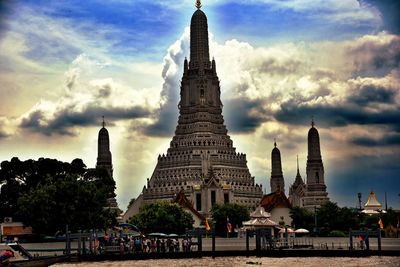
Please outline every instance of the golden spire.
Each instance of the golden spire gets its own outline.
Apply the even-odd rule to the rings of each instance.
[[[201,2],[201,0],[196,0],[196,4],[195,5],[197,9],[200,9],[202,7]]]

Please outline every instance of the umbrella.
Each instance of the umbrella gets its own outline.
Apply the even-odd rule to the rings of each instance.
[[[290,233],[294,233],[295,231],[293,229],[289,228],[287,228],[287,232]],[[286,233],[285,228],[283,228],[278,232],[281,233],[285,233],[285,231]]]
[[[126,223],[121,223],[120,222],[119,227],[125,228],[129,228],[134,230],[138,232],[140,232],[140,229],[136,226],[132,224]]]
[[[148,236],[153,237],[166,237],[167,235],[163,233],[151,233],[149,234],[148,235]]]
[[[295,229],[295,233],[308,233],[310,232],[306,229],[301,228],[296,230]]]
[[[173,233],[171,234],[169,234],[168,237],[178,237],[178,235]]]

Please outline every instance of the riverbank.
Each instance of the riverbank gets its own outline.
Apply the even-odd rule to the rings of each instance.
[[[131,266],[136,267],[148,267],[146,266],[157,267],[173,266],[180,267],[195,267],[206,266],[229,267],[233,266],[238,267],[255,265],[256,266],[311,266],[328,266],[332,267],[341,266],[380,266],[393,267],[400,266],[400,257],[382,257],[373,256],[369,257],[358,258],[344,257],[310,257],[306,258],[302,257],[285,258],[257,257],[224,257],[212,258],[208,257],[184,259],[160,259],[138,260],[116,261],[91,262],[71,263],[64,263],[51,265],[57,267],[125,267]]]

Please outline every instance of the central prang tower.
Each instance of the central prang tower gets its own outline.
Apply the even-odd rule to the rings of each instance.
[[[245,154],[237,153],[232,141],[227,131],[222,114],[221,90],[216,70],[216,63],[213,58],[210,62],[209,50],[207,17],[201,9],[201,3],[197,0],[196,5],[197,9],[191,18],[190,33],[190,62],[185,57],[183,76],[181,81],[178,124],[167,153],[159,156],[157,164],[153,173],[143,190],[143,204],[163,200],[171,200],[182,189],[187,198],[191,201],[198,212],[207,216],[214,203],[220,204],[228,202],[235,203],[246,206],[250,209],[255,208],[259,203],[262,196],[262,187],[256,184],[249,171]]]

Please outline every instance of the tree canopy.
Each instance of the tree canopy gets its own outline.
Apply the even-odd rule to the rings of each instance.
[[[211,210],[212,214],[212,218],[215,223],[215,230],[217,235],[223,236],[227,236],[227,227],[228,219],[234,229],[236,226],[241,227],[243,222],[249,220],[250,218],[249,212],[247,208],[243,206],[239,205],[235,203],[226,203],[222,205],[214,204]]]
[[[81,159],[75,159],[70,163],[62,162],[55,159],[49,159],[41,158],[36,161],[32,160],[21,161],[17,158],[12,158],[11,161],[2,161],[0,172],[0,218],[9,217],[22,221],[25,225],[32,226],[36,233],[53,234],[59,230],[64,230],[67,223],[72,230],[95,228],[102,228],[114,223],[116,215],[111,213],[106,207],[108,198],[114,197],[115,182],[104,169],[87,169],[85,165]]]
[[[178,234],[184,234],[186,229],[191,229],[194,222],[192,215],[184,210],[182,207],[175,203],[163,202],[153,203],[144,205],[140,210],[138,214],[134,216],[130,219],[130,223],[131,223],[139,227],[144,233],[159,232],[169,234],[173,233]]]
[[[362,228],[376,229],[379,227],[378,222],[381,217],[384,226],[396,225],[399,214],[390,209],[385,213],[373,215],[367,215],[359,212],[359,210],[346,207],[339,207],[337,203],[327,202],[316,210],[317,227],[318,231],[317,234],[321,236],[328,236],[334,231],[340,231],[346,234],[350,229],[364,229]],[[299,228],[303,228],[311,230],[315,229],[315,213],[307,210],[306,208],[293,207],[290,212],[292,220],[292,226]]]

